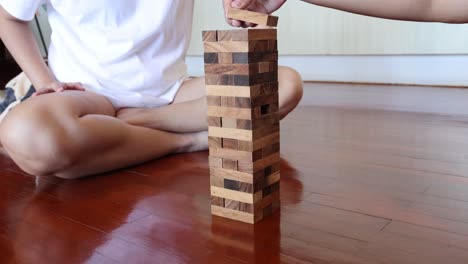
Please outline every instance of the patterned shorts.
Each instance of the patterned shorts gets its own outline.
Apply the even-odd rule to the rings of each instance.
[[[32,85],[32,84],[24,73],[21,73],[9,82],[7,84],[3,90],[0,90],[0,123],[8,112],[10,110],[15,106],[21,102],[32,96],[36,90]]]

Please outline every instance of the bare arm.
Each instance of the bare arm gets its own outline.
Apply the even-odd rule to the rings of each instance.
[[[458,23],[468,23],[468,0],[302,0],[302,1],[321,6],[337,9],[348,12],[370,16],[399,20],[431,22]],[[242,9],[248,9],[259,12],[265,12],[270,13],[281,7],[285,0],[223,0],[225,7],[230,6]],[[255,8],[258,6],[264,6],[269,8]]]
[[[40,52],[32,32],[27,22],[19,20],[13,17],[0,6],[0,37],[18,64],[30,79],[34,86],[40,89],[46,87],[51,83],[55,82],[55,78],[43,60]]]
[[[303,1],[322,6],[359,14],[390,19],[415,21],[434,22],[457,23],[468,23],[468,1],[464,0],[388,0],[314,0],[303,0]]]

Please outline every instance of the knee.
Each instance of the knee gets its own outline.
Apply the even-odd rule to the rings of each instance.
[[[74,159],[73,155],[71,138],[65,128],[59,124],[57,117],[47,111],[42,111],[38,108],[33,111],[26,111],[18,106],[19,109],[13,109],[6,117],[3,121],[0,127],[0,139],[3,146],[10,156],[17,164],[21,168],[27,173],[38,176],[50,175],[54,175],[72,165]]]
[[[290,112],[298,105],[302,98],[303,94],[303,82],[301,77],[299,73],[295,70],[291,68],[282,66],[279,69],[279,83],[280,89],[279,93],[280,97],[280,108],[281,118],[288,114]]]

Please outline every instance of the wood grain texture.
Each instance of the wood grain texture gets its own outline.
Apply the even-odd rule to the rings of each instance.
[[[465,264],[468,257],[468,168],[465,156],[468,145],[468,118],[464,115],[406,112],[404,108],[393,111],[340,105],[341,106],[301,106],[290,114],[282,123],[280,211],[253,226],[211,215],[207,152],[173,155],[137,166],[76,181],[63,180],[48,176],[36,178],[26,174],[6,156],[0,156],[0,255],[2,263],[225,263],[231,264],[250,263],[367,263],[418,263],[433,264],[446,263]],[[339,98],[343,100],[355,97],[354,91],[366,88],[370,97],[377,92],[391,93],[396,89],[403,98],[414,96],[423,102],[436,91],[443,98],[465,90],[423,87],[367,86],[345,85]],[[306,88],[305,103],[316,104],[318,99],[309,95]],[[441,106],[450,108],[454,102],[441,100]],[[331,90],[327,84],[316,84],[326,87],[325,97]],[[238,216],[240,211],[228,211]]]
[[[277,134],[280,128],[278,124],[261,127],[255,130],[250,130],[230,128],[218,127],[209,127],[208,132],[211,137],[221,137],[230,139],[234,139],[242,141],[254,141],[265,137],[270,135]],[[239,143],[239,149],[249,148],[242,146]]]
[[[229,149],[238,150],[238,140],[234,139],[223,138],[222,143],[222,147],[225,148]]]
[[[221,106],[221,97],[219,96],[215,96],[207,95],[206,97],[207,103],[208,105],[213,106]]]
[[[279,100],[279,94],[277,93],[271,93],[263,96],[259,96],[252,99],[252,107],[256,107],[265,105],[278,104]]]
[[[238,97],[228,96],[222,96],[221,99],[221,106],[225,107],[244,108],[248,108],[248,109],[252,108],[251,98]]]
[[[266,61],[266,62],[243,64],[223,63],[217,64],[205,64],[205,74],[212,74],[217,75],[221,74],[226,75],[254,75],[262,73],[271,72],[277,72],[278,68],[277,62],[273,61]],[[225,53],[220,53],[223,54]]]
[[[225,206],[223,206],[227,209],[236,210],[236,211],[240,211],[240,202],[233,200],[228,199],[224,199],[225,203]]]
[[[212,168],[210,172],[212,174],[210,175],[215,175],[215,177],[220,177],[225,179],[229,179],[241,182],[253,184],[253,178],[252,174],[231,170],[220,168]]]
[[[242,75],[246,75],[258,73],[258,69],[255,73],[250,64],[208,64],[206,65],[205,66],[205,74],[213,74]]]
[[[222,186],[226,189],[236,191],[240,191],[240,183],[237,181],[232,180],[228,179],[224,179],[224,186]]]
[[[208,106],[208,108],[207,112],[208,116],[219,117],[225,117],[239,119],[244,119],[251,120],[252,118],[252,111],[253,110],[244,108],[226,107],[212,106]]]
[[[235,128],[233,129],[237,128],[237,119],[234,118],[222,117],[222,127],[225,128]]]
[[[248,130],[252,130],[253,126],[252,125],[252,120],[249,120],[237,119],[236,128],[241,129]]]
[[[230,139],[234,139],[244,141],[250,141],[253,139],[253,135],[252,131],[248,130],[237,129],[227,128],[209,127],[208,131],[209,135],[209,136],[216,137],[221,137]]]
[[[225,158],[220,158],[222,161],[222,168],[224,169],[237,171],[238,169],[238,162],[239,161]]]
[[[207,64],[211,64],[216,63],[214,64],[220,63],[220,59],[218,53],[204,53],[204,63]],[[231,57],[232,58],[232,54]],[[232,61],[232,59],[230,60]],[[223,63],[225,63],[224,61]]]
[[[204,47],[207,54],[218,53],[217,57],[207,56],[205,67],[205,82],[206,86],[209,122],[215,125],[209,127],[209,148],[210,157],[217,157],[222,160],[222,168],[216,167],[211,167],[211,177],[216,184],[211,184],[212,196],[222,197],[224,206],[218,206],[222,203],[218,199],[214,205],[228,210],[245,212],[253,214],[253,220],[258,221],[271,214],[274,210],[280,208],[277,202],[274,207],[270,198],[273,191],[273,186],[267,186],[269,178],[275,178],[279,182],[279,167],[273,173],[273,164],[279,163],[271,157],[279,157],[279,141],[255,150],[249,151],[239,151],[239,142],[251,142],[253,147],[253,141],[279,132],[278,116],[274,113],[279,110],[273,106],[278,104],[278,75],[276,30],[266,30],[261,34],[262,30],[257,31],[251,36],[257,40],[249,38],[249,30],[216,32],[215,36],[209,33],[204,33],[205,42]],[[237,192],[249,193],[252,200],[250,204],[232,196]],[[232,176],[248,176],[250,183],[233,179],[226,171],[231,171]]]
[[[218,197],[214,196],[211,196],[211,205],[213,205],[223,207],[225,206],[225,202],[224,204],[225,199],[223,198]]]
[[[202,40],[205,42],[217,42],[218,40],[217,33],[218,35],[217,31],[203,31],[202,34]]]
[[[206,87],[207,95],[216,96],[226,96],[241,97],[252,98],[278,92],[278,82],[269,82],[267,83],[251,86],[240,86],[218,85],[207,85]]]
[[[272,144],[267,146],[260,151],[262,151],[262,155],[263,157],[268,156],[272,154],[280,151],[280,146],[279,141],[278,143]]]
[[[277,190],[276,192],[273,192],[266,196],[259,202],[255,204],[253,209],[256,211],[256,210],[263,209],[269,206],[273,206],[271,205],[275,202],[278,202],[280,199],[280,194]]]
[[[234,150],[232,149],[227,149],[219,147],[218,148],[214,147],[210,149],[210,156],[224,158],[233,160],[246,161],[253,161],[253,156],[252,152]]]
[[[218,54],[218,62],[216,63],[223,64],[232,64],[233,62],[233,54],[229,52],[220,52],[215,54]]]
[[[252,87],[248,86],[238,86],[216,85],[206,85],[206,91],[207,95],[218,96],[225,96],[244,97],[248,98],[252,95],[251,94]]]
[[[231,51],[232,59],[232,63],[239,64],[243,64],[254,63],[270,61],[278,61],[278,53],[277,51],[265,52],[239,52]]]
[[[211,187],[211,195],[218,197],[220,197],[241,202],[252,204],[254,203],[254,198],[251,194],[238,191],[235,191],[223,188],[212,186]]]
[[[227,52],[232,53],[246,53],[253,52],[251,53],[261,52],[277,52],[277,40],[257,40],[255,41],[232,41],[210,42],[204,42],[204,49],[205,53],[223,53]]]
[[[224,217],[231,219],[234,219],[239,221],[253,224],[254,222],[254,218],[253,214],[242,212],[235,210],[224,208],[217,206],[211,206],[211,211],[213,215]]]
[[[279,132],[277,132],[260,138],[253,141],[238,141],[238,149],[244,151],[250,151],[252,152],[256,150],[262,149],[272,144],[278,143],[280,138]]]
[[[221,127],[221,117],[217,117],[209,116],[207,118],[208,126],[219,127]]]
[[[240,53],[249,52],[250,50],[250,46],[248,41],[239,42],[231,41],[228,41],[224,42],[204,42],[204,49],[205,53],[211,53],[230,52],[228,53],[235,52],[242,52]]]
[[[241,86],[254,86],[259,84],[268,83],[273,83],[278,81],[278,71],[269,72],[252,75],[234,75],[212,74],[207,74],[205,77],[205,81],[207,85],[218,85]]]
[[[247,173],[254,173],[267,167],[279,162],[280,160],[280,153],[276,153],[271,155],[254,162],[249,162],[239,161],[238,164],[238,171],[244,172]]]
[[[252,129],[253,134],[252,136],[252,140],[255,140],[263,138],[269,135],[275,134],[279,132],[280,130],[280,126],[278,122],[277,124],[261,126],[260,128],[253,130]]]
[[[278,62],[278,51],[256,52],[243,52],[227,51],[225,52],[205,52],[204,58],[205,64],[211,64],[215,63],[224,64],[248,64],[252,63],[273,62]]]
[[[208,141],[210,149],[211,148],[222,148],[223,145],[222,140],[221,138],[215,137],[209,137]]]
[[[209,157],[209,166],[215,168],[222,168],[223,166],[223,160],[221,158],[215,157]]]
[[[265,116],[273,114],[278,112],[279,106],[279,104],[277,103],[272,103],[274,104],[263,105],[256,107],[253,108],[252,117],[253,120],[265,117]]]
[[[244,203],[240,202],[239,205],[239,211],[251,214],[255,213],[254,212],[254,206],[251,204]]]
[[[212,174],[210,178],[210,185],[212,186],[221,187],[219,188],[224,188],[224,179],[221,175],[217,174]],[[259,189],[257,188],[257,190],[261,190]]]
[[[217,37],[218,41],[238,41],[261,40],[277,40],[277,29],[268,29],[251,29],[229,30],[217,30]]]
[[[266,14],[237,9],[231,8],[229,8],[227,12],[227,17],[229,18],[252,23],[264,26],[267,26],[276,27],[278,22],[278,17],[273,16]]]

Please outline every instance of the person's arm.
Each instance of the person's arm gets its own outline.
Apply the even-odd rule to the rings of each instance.
[[[321,6],[358,14],[389,19],[414,21],[433,22],[456,23],[468,23],[468,1],[464,0],[370,0],[300,0],[302,1]],[[258,12],[271,13],[277,10],[284,4],[285,0],[223,0],[225,8],[229,6],[234,8],[247,9]]]
[[[38,94],[42,94],[56,91],[71,90],[85,90],[80,83],[74,83],[66,84],[58,82],[44,61],[40,52],[31,29],[26,21],[19,20],[11,15],[0,5],[0,38],[3,42],[15,60],[31,81],[34,86],[38,89]]]
[[[34,86],[38,88],[45,87],[56,80],[44,62],[32,32],[27,22],[15,18],[5,11],[3,7],[0,6],[0,37],[18,64],[30,79]]]
[[[456,23],[468,23],[468,1],[464,0],[383,0],[378,1],[376,0],[302,0],[302,1],[321,6],[337,9],[348,12],[370,16],[390,19],[414,21],[433,22]]]

